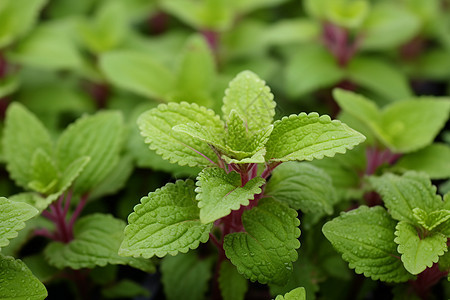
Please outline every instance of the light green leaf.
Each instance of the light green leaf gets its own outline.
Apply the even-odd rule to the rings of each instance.
[[[23,106],[15,102],[10,105],[6,113],[5,125],[3,135],[3,152],[6,162],[6,167],[12,179],[20,186],[27,188],[29,182],[33,180],[32,161],[33,155],[36,149],[41,149],[47,153],[52,153],[53,142],[47,130],[38,119]]]
[[[306,292],[305,288],[301,287],[299,287],[289,292],[283,296],[282,295],[278,295],[275,299],[276,300],[306,300]]]
[[[242,275],[238,273],[236,267],[227,260],[223,260],[220,266],[220,270],[218,280],[219,285],[221,293],[223,300],[244,300],[246,293],[248,289],[248,283],[246,279]]]
[[[39,193],[31,192],[25,192],[17,194],[8,197],[9,200],[16,202],[23,202],[32,206],[38,209],[39,213],[40,213],[45,209],[46,209],[48,205],[46,202],[45,198],[38,194]]]
[[[233,7],[238,12],[242,14],[246,14],[258,9],[273,7],[275,6],[276,7],[288,1],[286,0],[249,0],[245,1],[235,0],[230,0],[226,3]]]
[[[319,37],[320,33],[320,25],[313,20],[308,19],[304,18],[296,18],[294,19],[290,19],[278,20],[270,25],[265,31],[263,38],[265,42],[270,45],[283,45],[293,43],[310,42]]]
[[[120,248],[119,253],[123,255],[136,257],[141,256],[148,258],[153,256],[164,257],[166,254],[175,255],[179,252],[186,253],[190,249],[194,249],[198,247],[200,242],[205,243],[209,238],[209,233],[213,224],[201,224],[199,217],[199,210],[195,196],[195,185],[191,180],[183,181],[180,180],[175,183],[170,183],[141,199],[141,203],[134,207],[134,212],[127,217],[129,223],[125,230],[125,238]]]
[[[33,155],[31,164],[32,170],[32,181],[30,181],[28,185],[31,189],[44,195],[49,194],[53,192],[57,186],[59,176],[57,167],[50,156],[46,152],[39,148],[35,151]]]
[[[165,159],[173,163],[177,163],[182,166],[187,165],[192,167],[197,166],[203,166],[212,165],[211,161],[217,161],[216,155],[207,143],[192,138],[188,135],[182,132],[177,132],[171,129],[180,124],[198,123],[201,127],[218,134],[223,131],[224,126],[220,119],[213,111],[197,105],[184,102],[178,103],[161,104],[156,108],[143,113],[139,118],[137,122],[141,131],[141,135],[145,137],[145,142],[149,145],[150,149],[154,150]]]
[[[59,168],[65,170],[76,160],[83,156],[87,156],[91,159],[77,179],[74,188],[78,193],[85,193],[96,187],[108,174],[112,170],[119,159],[119,154],[122,145],[124,125],[122,115],[117,112],[108,112],[104,111],[90,116],[85,116],[79,119],[68,127],[59,138],[57,145],[57,160]]]
[[[2,21],[0,25],[0,48],[4,48],[25,34],[33,25],[38,17],[41,10],[47,2],[47,0],[3,0],[0,6],[0,18]]]
[[[397,245],[394,241],[395,236],[394,234],[396,223],[389,215],[385,209],[380,206],[369,208],[365,206],[360,206],[359,208],[343,213],[338,217],[328,222],[323,226],[322,230],[325,236],[342,255],[343,259],[349,262],[349,267],[356,270],[354,271],[359,274],[364,273],[365,277],[370,277],[374,280],[380,280],[388,282],[404,282],[412,278],[412,277],[404,268],[398,256]]]
[[[383,138],[387,143],[388,147],[393,151],[405,153],[412,152],[422,148],[432,143],[432,142],[448,120],[450,111],[450,101],[446,98],[439,99],[435,97],[422,97],[415,100],[395,102],[384,109],[382,115],[381,123]]]
[[[190,300],[198,300],[205,299],[205,295],[208,289],[208,283],[212,273],[211,269],[213,261],[210,259],[199,259],[195,252],[189,252],[185,254],[179,254],[175,256],[165,256],[161,263],[162,278],[165,294],[168,300],[177,300],[181,299]]]
[[[428,214],[427,212],[419,208],[414,208],[413,211],[414,216],[420,225],[422,225],[425,229],[430,231],[434,229],[445,222],[450,219],[450,210],[440,210],[434,211]]]
[[[300,234],[299,226],[300,222],[297,218],[297,212],[278,202],[270,198],[265,198],[260,200],[258,206],[250,210],[245,211],[242,217],[242,221],[245,228],[245,232],[233,233],[226,235],[224,239],[224,249],[227,256],[237,268],[239,272],[252,281],[258,281],[264,284],[270,282],[282,285],[288,280],[292,270],[292,262],[296,260],[298,256],[296,250],[300,245],[298,238]]]
[[[430,267],[439,260],[439,256],[443,255],[447,250],[447,237],[440,233],[429,233],[422,237],[420,237],[415,226],[405,221],[401,221],[397,224],[395,234],[396,236],[395,241],[398,245],[398,252],[402,254],[401,259],[406,270],[415,275],[420,273],[428,267]]]
[[[348,77],[351,81],[391,101],[402,100],[411,96],[412,96],[412,92],[409,86],[406,76],[397,69],[382,60],[366,57],[356,57],[352,59],[347,67]]]
[[[169,94],[173,89],[175,85],[175,76],[166,66],[162,64],[156,59],[146,53],[126,50],[117,50],[100,55],[100,68],[108,80],[113,84],[119,87],[133,92],[146,97],[162,100],[166,100]]]
[[[435,211],[441,208],[443,202],[440,196],[436,194],[436,187],[432,185],[429,178],[424,173],[408,172],[402,176],[398,176],[393,174],[387,173],[380,177],[370,177],[369,180],[372,185],[381,196],[385,205],[388,209],[391,217],[399,221],[408,221],[416,225],[417,221],[413,216],[413,208],[420,208],[428,213]]]
[[[265,188],[265,195],[270,196],[279,201],[287,204],[296,210],[302,210],[302,212],[310,212],[316,214],[332,214],[333,210],[333,205],[337,200],[337,196],[331,180],[330,176],[320,169],[308,163],[288,162],[280,165],[274,170],[270,179]]]
[[[0,282],[2,283],[0,286],[0,299],[5,300],[45,300],[48,294],[44,285],[38,280],[21,260],[16,260],[12,257],[0,255]]]
[[[145,298],[150,298],[150,292],[142,284],[126,279],[124,279],[113,285],[108,285],[102,289],[101,294],[105,299],[130,298],[137,298],[141,296]]]
[[[345,153],[347,149],[351,149],[365,140],[364,136],[337,120],[331,120],[329,116],[325,115],[320,116],[316,113],[302,114],[284,117],[274,123],[274,128],[266,145],[266,160],[277,161],[307,160],[320,159],[324,157],[332,157],[337,153]]]
[[[18,236],[18,232],[25,227],[25,221],[29,220],[38,214],[40,212],[35,208],[27,203],[21,202],[17,202],[9,200],[3,197],[0,197],[0,248],[7,246],[9,244],[9,240],[14,238]]]
[[[74,227],[74,239],[66,244],[59,242],[52,242],[45,248],[44,253],[49,264],[60,269],[67,267],[72,269],[93,268],[96,266],[104,266],[108,264],[115,264],[128,265],[146,272],[155,272],[155,267],[149,259],[124,257],[117,254],[121,243],[124,236],[123,232],[126,225],[124,221],[115,218],[110,215],[98,214],[92,214],[77,221]]]
[[[244,206],[249,205],[249,200],[253,200],[255,195],[261,193],[261,187],[266,181],[260,177],[255,177],[242,186],[240,174],[234,172],[226,173],[225,170],[218,168],[205,168],[197,178],[197,187],[195,191],[198,193],[196,197],[200,211],[200,219],[203,224],[207,224],[219,219],[230,214],[231,210],[237,210]]]
[[[308,45],[300,47],[296,50],[294,56],[290,58],[286,67],[284,76],[285,80],[285,89],[287,94],[292,98],[296,98],[315,91],[322,88],[330,87],[336,84],[344,78],[344,70],[341,69],[333,57],[324,47],[317,45]]]
[[[369,1],[365,0],[355,0],[351,1],[343,0],[334,0],[332,1],[327,1],[327,3],[325,12],[327,19],[333,23],[343,27],[352,29],[360,27],[366,17],[368,13],[370,8]]]
[[[251,133],[258,131],[272,124],[275,113],[275,108],[276,104],[273,99],[274,97],[269,88],[257,75],[250,71],[243,71],[236,76],[229,84],[229,88],[225,91],[225,95],[223,102],[222,111],[225,120],[228,124],[231,111],[235,110],[243,120],[248,131]]]
[[[209,145],[213,147],[221,152],[226,151],[227,147],[226,148],[225,142],[223,138],[223,127],[221,131],[219,127],[211,128],[205,127],[197,123],[189,123],[187,124],[182,124],[172,127],[172,130],[176,132],[183,133],[199,141]]]

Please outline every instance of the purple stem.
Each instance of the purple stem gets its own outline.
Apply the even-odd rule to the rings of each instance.
[[[51,213],[48,211],[44,210],[43,212],[42,210],[42,216],[54,222],[55,224],[57,221],[57,220],[56,216]]]
[[[81,197],[80,201],[71,217],[70,221],[69,222],[68,227],[70,230],[72,236],[73,234],[73,226],[78,217],[82,211],[87,202],[88,196],[88,194],[86,194]]]
[[[207,42],[213,52],[216,53],[218,48],[219,35],[217,31],[205,29],[206,30],[202,30],[201,33]]]
[[[43,236],[52,240],[58,240],[58,237],[53,233],[44,228],[40,228],[42,229],[36,229],[34,230],[34,234],[37,236]]]
[[[266,168],[263,172],[261,176],[262,178],[267,179],[275,168],[283,162],[274,162],[267,165],[266,164]]]
[[[73,190],[69,190],[66,196],[64,207],[64,211],[63,212],[65,216],[66,216],[70,207],[70,204],[73,192],[71,191]]]

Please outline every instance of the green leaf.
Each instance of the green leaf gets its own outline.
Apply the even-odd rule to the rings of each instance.
[[[243,120],[248,131],[251,133],[258,131],[272,124],[275,113],[275,108],[276,104],[273,99],[274,97],[269,88],[257,75],[250,71],[243,71],[236,76],[229,84],[229,88],[225,91],[225,95],[223,102],[222,110],[225,121],[228,123],[230,114],[232,110],[235,110]]]
[[[286,19],[278,20],[270,25],[265,31],[263,37],[266,43],[273,45],[284,45],[292,43],[299,43],[310,42],[319,37],[320,33],[320,27],[318,23],[312,20],[304,18],[297,18],[293,19]]]
[[[2,283],[0,286],[0,298],[6,300],[45,300],[48,294],[44,285],[38,280],[21,260],[16,260],[12,257],[0,255],[0,282]]]
[[[172,130],[176,125],[194,123],[198,123],[198,125],[212,133],[218,133],[223,132],[223,123],[213,111],[197,105],[183,102],[179,103],[162,104],[155,108],[143,113],[139,118],[137,122],[141,131],[141,135],[145,137],[145,142],[149,145],[150,149],[154,150],[165,159],[173,163],[177,163],[182,166],[187,165],[192,167],[197,166],[204,166],[211,165],[211,161],[216,161],[216,155],[207,143],[200,140],[193,139],[185,133]]]
[[[406,170],[410,170],[427,173],[430,179],[445,179],[450,177],[450,146],[440,143],[433,143],[433,144],[414,152],[402,156],[395,164],[394,169]]]
[[[17,237],[19,231],[25,227],[25,221],[29,220],[38,214],[39,212],[36,208],[26,203],[13,201],[6,199],[8,198],[0,197],[0,248],[7,246],[9,244],[9,240]]]
[[[337,200],[337,196],[331,180],[330,176],[320,169],[308,163],[288,162],[280,165],[274,170],[270,179],[265,188],[265,195],[270,196],[279,201],[287,204],[296,210],[302,210],[302,212],[310,212],[316,214],[333,214],[333,205]]]
[[[227,260],[221,262],[219,274],[218,281],[221,293],[223,300],[244,300],[246,293],[248,289],[248,283],[246,279],[242,275],[238,273],[236,267]]]
[[[0,97],[4,97],[15,92],[19,87],[20,85],[20,79],[18,75],[17,74],[13,74],[9,75],[7,74],[2,76],[4,77],[0,79]]]
[[[112,170],[119,159],[119,154],[122,145],[124,125],[122,115],[117,112],[108,112],[104,111],[93,115],[80,118],[66,129],[60,137],[57,144],[57,158],[58,166],[64,170],[77,159],[83,156],[88,156],[90,160],[79,177],[77,178],[74,189],[80,193],[84,193],[88,192],[97,186],[108,174]]]
[[[360,206],[359,208],[343,213],[338,217],[326,223],[322,229],[324,235],[342,255],[343,259],[349,262],[349,267],[356,270],[354,271],[359,274],[364,273],[365,277],[370,277],[374,280],[380,280],[388,282],[405,282],[413,277],[406,271],[398,257],[397,245],[394,241],[395,236],[394,234],[396,223],[389,215],[385,209],[380,206],[369,208],[365,206]]]
[[[299,287],[285,294],[284,297],[282,295],[278,295],[275,299],[276,300],[306,300],[306,292],[305,288],[301,287]]]
[[[255,195],[261,193],[261,187],[266,181],[260,177],[255,177],[242,186],[240,175],[236,172],[226,173],[222,168],[204,168],[197,178],[197,187],[195,191],[198,193],[196,197],[200,211],[200,219],[203,224],[207,224],[219,219],[230,214],[231,210],[237,210],[244,206],[249,205],[249,200],[253,200]]]
[[[100,56],[100,62],[99,67],[109,81],[116,86],[153,99],[166,100],[169,94],[173,89],[175,85],[175,76],[166,66],[162,64],[156,59],[146,53],[127,50],[118,50],[105,53]]]
[[[412,92],[409,86],[406,76],[397,69],[381,60],[365,57],[356,57],[352,59],[347,67],[348,77],[351,81],[391,101],[402,100],[411,96],[412,96]]]
[[[23,106],[15,102],[10,105],[6,113],[5,125],[3,135],[3,153],[7,164],[6,167],[12,179],[20,186],[27,188],[29,182],[33,180],[32,169],[32,161],[33,155],[36,149],[41,149],[47,153],[52,153],[53,142],[47,130],[38,119]]]
[[[98,214],[92,214],[77,221],[74,227],[74,239],[66,244],[59,242],[52,242],[45,248],[44,253],[47,260],[51,265],[61,269],[68,267],[72,269],[93,268],[96,266],[104,266],[108,264],[115,264],[128,265],[146,272],[155,272],[155,267],[151,261],[147,259],[124,257],[117,254],[121,243],[124,236],[123,232],[126,225],[124,221],[115,218],[110,215]]]
[[[435,211],[441,208],[443,202],[440,196],[436,194],[436,187],[432,185],[428,177],[424,173],[407,172],[402,176],[398,176],[393,174],[387,173],[380,177],[369,177],[369,181],[375,189],[382,197],[384,204],[388,209],[391,217],[399,221],[408,221],[414,224],[417,223],[413,211],[414,208],[420,208],[428,213]]]
[[[32,189],[42,194],[49,194],[53,192],[57,186],[59,174],[58,173],[57,167],[51,158],[46,152],[39,148],[34,152],[31,164],[32,170],[32,181],[27,185]]]
[[[414,216],[420,225],[422,225],[425,229],[430,231],[434,229],[445,222],[450,219],[450,210],[440,210],[434,211],[428,214],[427,212],[419,208],[414,208],[413,210]]]
[[[345,153],[347,149],[351,149],[358,144],[365,140],[364,136],[337,120],[331,120],[329,116],[325,115],[320,116],[316,113],[302,114],[284,117],[274,123],[274,128],[266,144],[266,160],[277,161],[307,160],[320,159],[324,157],[332,157],[337,153]]]
[[[210,259],[199,259],[194,251],[184,254],[179,254],[175,256],[165,256],[161,263],[162,281],[164,287],[165,295],[168,300],[177,300],[181,299],[192,300],[198,300],[205,299],[205,295],[208,289],[208,282],[212,275],[211,269],[213,261]]]
[[[297,218],[297,212],[278,202],[270,198],[265,198],[260,200],[258,206],[250,210],[246,210],[242,217],[242,221],[245,228],[245,232],[233,233],[226,235],[224,239],[224,248],[226,255],[237,268],[239,272],[252,281],[258,281],[264,284],[270,282],[282,285],[288,280],[292,270],[292,262],[296,260],[298,256],[296,250],[300,245],[298,238],[300,234],[299,226],[300,222]]]
[[[141,204],[135,206],[134,211],[128,218],[129,225],[125,228],[125,238],[120,248],[119,253],[123,255],[136,257],[141,256],[148,258],[153,256],[164,257],[166,254],[175,255],[179,252],[186,253],[190,249],[194,249],[198,247],[200,242],[205,243],[209,238],[209,233],[213,224],[202,224],[199,218],[199,210],[195,196],[195,185],[191,180],[183,181],[180,180],[175,183],[170,183],[141,199]]]
[[[344,70],[341,69],[333,57],[324,47],[316,45],[308,45],[297,48],[293,57],[291,57],[286,67],[284,76],[285,80],[285,89],[287,94],[292,98],[300,97],[304,95],[315,91],[322,88],[330,87],[341,81],[344,77]]]
[[[25,34],[33,25],[38,17],[41,10],[47,2],[47,0],[4,0],[0,5],[0,18],[2,21],[0,25],[0,48],[4,48]]]
[[[401,221],[397,224],[395,234],[396,236],[395,241],[398,245],[398,251],[401,255],[401,260],[403,263],[406,270],[415,275],[420,273],[428,267],[430,267],[439,260],[439,256],[443,255],[447,250],[447,237],[440,233],[429,233],[422,237],[418,236],[418,231],[414,225],[404,221]]]
[[[145,287],[140,284],[130,280],[125,279],[120,281],[116,284],[112,286],[108,286],[102,289],[101,293],[103,297],[107,299],[126,298],[135,298],[141,296],[145,298],[150,298],[150,293]]]

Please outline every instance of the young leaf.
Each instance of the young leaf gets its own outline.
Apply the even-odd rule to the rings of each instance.
[[[189,252],[185,254],[179,254],[175,256],[165,256],[161,263],[162,279],[161,278],[164,288],[165,294],[168,300],[176,300],[180,299],[195,300],[205,299],[205,294],[208,289],[208,282],[212,274],[211,273],[212,259],[199,259],[195,252]]]
[[[292,267],[292,262],[296,260],[298,256],[296,250],[300,245],[298,238],[300,234],[299,226],[300,222],[297,218],[296,211],[270,198],[265,198],[259,201],[258,206],[250,210],[245,211],[242,217],[242,221],[245,228],[245,232],[233,233],[226,235],[224,239],[224,249],[227,256],[237,268],[239,272],[252,281],[258,281],[264,284],[270,282],[282,285],[287,281],[291,273]]]
[[[398,221],[408,221],[414,224],[418,223],[413,216],[413,208],[420,208],[429,213],[440,209],[442,205],[442,201],[440,196],[436,194],[436,187],[432,185],[428,177],[424,173],[407,172],[402,176],[398,176],[393,174],[387,173],[380,177],[369,177],[369,181],[375,189],[382,197],[383,201],[388,209],[391,216]]]
[[[55,189],[57,185],[59,176],[57,168],[55,164],[51,158],[46,152],[39,148],[34,152],[31,164],[32,170],[32,178],[33,180],[29,182],[28,186],[33,190],[45,195],[52,193]]]
[[[25,299],[34,300],[45,300],[48,294],[44,285],[38,280],[21,260],[16,260],[12,257],[0,255],[0,282],[2,283],[0,286],[0,299],[17,300]]]
[[[230,214],[231,210],[238,210],[242,205],[247,206],[254,196],[262,191],[260,187],[266,182],[262,177],[256,177],[252,179],[242,187],[240,174],[234,172],[226,173],[223,169],[217,168],[205,168],[197,178],[197,187],[195,191],[198,193],[196,197],[200,211],[200,219],[203,224],[207,224]]]
[[[225,96],[223,100],[222,112],[226,122],[228,123],[230,114],[232,110],[235,110],[243,120],[248,131],[251,133],[258,131],[272,124],[275,113],[275,108],[276,104],[273,99],[274,97],[269,88],[257,75],[250,71],[243,71],[236,76],[230,83],[228,88],[225,92]]]
[[[311,212],[317,214],[331,214],[333,211],[333,205],[337,200],[337,196],[331,180],[330,176],[320,169],[308,163],[288,162],[280,165],[274,170],[270,179],[265,188],[265,195],[270,196],[279,201],[287,204],[296,210],[301,210],[304,212]]]
[[[227,260],[225,260],[221,263],[219,276],[218,280],[221,293],[223,300],[244,300],[248,287],[248,283],[246,279],[237,271],[236,267]]]
[[[274,128],[266,144],[266,160],[277,161],[307,160],[320,159],[324,157],[331,157],[338,153],[345,153],[347,149],[351,149],[358,144],[365,140],[364,136],[346,125],[337,120],[332,120],[326,115],[320,116],[316,113],[302,114],[284,117],[274,123]]]
[[[213,224],[202,224],[199,218],[199,210],[195,196],[195,185],[191,180],[183,181],[180,180],[175,183],[170,183],[141,199],[141,203],[134,208],[134,212],[128,218],[129,225],[125,229],[125,237],[119,251],[120,255],[133,256],[135,257],[140,256],[147,258],[154,256],[162,257],[167,254],[175,255],[179,252],[186,253],[190,249],[194,249],[198,247],[200,242],[205,243],[209,238],[209,233]]]
[[[8,198],[0,197],[0,248],[7,246],[9,244],[9,240],[17,237],[19,231],[25,227],[25,222],[38,214],[39,212],[36,208],[26,203],[13,201],[6,199]]]
[[[425,211],[419,208],[414,208],[413,210],[414,216],[417,220],[419,224],[423,226],[426,230],[430,231],[434,229],[445,222],[450,219],[450,210],[442,210],[434,211],[429,214]]]
[[[151,261],[147,259],[124,257],[117,254],[123,238],[123,232],[126,225],[124,221],[115,218],[110,215],[98,214],[92,214],[77,221],[74,227],[74,239],[66,244],[59,242],[52,242],[45,248],[44,253],[47,260],[51,265],[61,269],[68,267],[72,269],[93,268],[96,266],[104,266],[108,264],[116,264],[129,265],[147,272],[155,272],[155,267]]]
[[[389,215],[385,209],[380,206],[370,208],[363,206],[358,208],[342,214],[338,217],[328,222],[323,226],[322,230],[325,236],[342,255],[343,259],[349,262],[349,267],[356,270],[354,271],[359,274],[364,273],[365,277],[370,277],[374,280],[380,280],[388,282],[405,282],[413,277],[406,271],[398,257],[397,245],[394,241],[395,236],[394,234],[396,223]]]
[[[149,145],[150,149],[154,150],[165,159],[173,163],[177,163],[182,166],[187,165],[192,167],[197,166],[204,166],[211,165],[212,161],[216,161],[216,155],[206,143],[200,140],[193,139],[188,135],[182,132],[177,132],[171,129],[180,124],[196,123],[200,126],[207,129],[213,134],[223,132],[223,124],[219,117],[215,115],[213,111],[197,105],[183,102],[179,103],[162,104],[155,108],[143,113],[139,118],[137,122],[141,131],[141,135],[145,137],[145,142]]]
[[[283,296],[282,295],[278,295],[275,299],[276,300],[306,300],[306,292],[305,288],[301,287],[299,287],[287,293]]]
[[[6,167],[12,179],[19,185],[28,189],[28,183],[33,180],[32,161],[33,155],[37,148],[49,154],[54,152],[52,152],[53,143],[47,130],[38,119],[23,106],[15,101],[9,107],[6,113],[5,125],[3,135],[3,153],[7,164]]]
[[[118,161],[123,137],[123,119],[121,114],[116,112],[100,112],[94,115],[82,117],[68,127],[59,138],[57,145],[57,161],[60,169],[65,170],[76,160],[83,156],[88,156],[90,160],[76,181],[74,189],[80,193],[85,193],[96,187],[107,175],[114,167]]]
[[[439,260],[439,256],[443,255],[447,250],[447,237],[440,233],[427,233],[424,237],[420,237],[416,228],[414,225],[405,221],[401,221],[397,224],[395,234],[396,236],[395,241],[398,245],[398,251],[401,255],[401,260],[403,263],[405,268],[412,274],[419,274],[428,267],[430,267]]]

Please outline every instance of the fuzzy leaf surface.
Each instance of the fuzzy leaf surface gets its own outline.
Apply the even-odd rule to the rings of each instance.
[[[97,266],[104,266],[108,264],[114,264],[129,265],[147,272],[155,272],[155,267],[150,260],[141,258],[134,258],[119,256],[118,252],[120,244],[124,236],[123,232],[126,225],[124,221],[115,218],[110,215],[100,214],[92,214],[77,221],[74,227],[74,239],[70,242],[66,244],[59,242],[51,242],[44,251],[45,256],[47,260],[51,265],[61,269],[68,267],[72,269],[93,268]]]
[[[66,170],[73,162],[83,156],[90,157],[89,163],[85,166],[83,171],[77,179],[74,188],[78,193],[85,193],[96,187],[108,174],[112,170],[119,159],[119,154],[122,145],[124,125],[122,115],[117,112],[100,112],[94,115],[82,117],[68,127],[59,138],[57,145],[57,157],[58,165],[62,170]]]
[[[0,255],[0,282],[2,283],[0,286],[0,299],[5,300],[45,300],[48,294],[44,285],[38,280],[21,260],[15,260],[13,257]]]
[[[257,75],[250,71],[244,71],[240,73],[230,82],[229,87],[225,92],[225,96],[223,102],[222,111],[226,121],[232,110],[236,110],[243,119],[249,132],[255,132],[272,124],[275,113],[275,108],[276,104],[273,99],[274,97],[269,88]]]
[[[434,211],[429,214],[423,210],[419,208],[414,208],[416,209],[413,209],[414,216],[417,220],[419,224],[423,226],[426,229],[431,231],[448,220],[450,219],[450,210],[440,210]]]
[[[237,271],[236,267],[227,260],[225,260],[221,263],[219,276],[218,280],[221,293],[223,300],[244,300],[246,293],[248,289],[248,284],[247,280]]]
[[[12,201],[4,197],[0,197],[0,248],[7,246],[9,244],[9,240],[17,237],[19,231],[25,227],[25,221],[29,220],[38,214],[39,212],[37,209],[27,203],[21,202]]]
[[[15,102],[10,105],[6,113],[5,127],[3,133],[3,152],[6,162],[7,169],[12,179],[19,185],[28,189],[28,183],[33,180],[32,161],[33,155],[37,148],[49,154],[52,153],[53,142],[47,130],[37,118],[21,104]]]
[[[279,201],[287,204],[296,210],[301,210],[304,212],[310,212],[318,214],[322,213],[329,214],[333,213],[333,205],[337,200],[337,196],[331,180],[330,176],[322,170],[310,164],[294,162],[288,162],[282,164],[275,169],[265,189],[265,195],[270,196]]]
[[[300,247],[298,239],[300,232],[299,226],[300,222],[297,218],[297,212],[283,204],[270,198],[265,198],[260,200],[258,206],[250,210],[245,211],[242,217],[242,221],[245,228],[245,232],[233,233],[226,235],[224,239],[224,249],[227,256],[237,268],[239,272],[252,281],[258,281],[264,284],[270,282],[282,285],[288,280],[292,270],[292,262],[296,260],[298,256],[296,249]]]
[[[207,143],[201,140],[194,139],[185,133],[172,130],[173,127],[183,124],[196,123],[203,128],[206,128],[212,134],[218,133],[219,137],[224,128],[223,124],[220,119],[212,110],[193,104],[183,102],[181,103],[174,103],[162,104],[155,108],[145,112],[140,116],[137,122],[141,131],[141,135],[145,137],[145,142],[149,145],[150,149],[154,150],[165,159],[173,163],[177,163],[182,166],[187,165],[192,167],[197,166],[204,166],[211,165],[211,162],[204,157],[205,156],[216,162],[216,155]]]
[[[395,236],[394,234],[396,223],[389,215],[385,209],[379,206],[369,208],[364,205],[358,208],[342,214],[338,217],[326,223],[322,229],[324,235],[332,244],[338,252],[342,253],[343,259],[349,263],[349,267],[356,270],[354,271],[359,274],[364,273],[364,276],[370,277],[374,280],[380,280],[388,282],[403,282],[408,280],[412,277],[406,270],[398,258],[397,245],[394,241]]]
[[[326,115],[320,116],[316,113],[302,114],[285,117],[275,122],[273,130],[266,144],[266,160],[277,161],[307,160],[320,159],[324,157],[331,157],[338,153],[345,153],[347,149],[351,149],[365,140],[364,136],[346,125],[337,120],[332,120]]]
[[[213,224],[202,224],[199,215],[199,210],[195,196],[195,185],[191,180],[183,181],[180,180],[175,183],[170,183],[141,199],[141,203],[136,206],[133,213],[129,215],[128,220],[129,224],[125,229],[125,238],[120,248],[119,253],[123,255],[136,257],[141,256],[149,258],[155,255],[159,257],[165,256],[166,254],[175,255],[179,252],[185,253],[191,249],[195,249],[199,246],[200,242],[205,243],[209,238],[209,233]]]
[[[441,208],[443,202],[440,196],[436,194],[436,187],[432,185],[428,177],[424,173],[408,172],[402,176],[398,176],[393,174],[387,173],[380,177],[370,177],[369,180],[372,185],[375,189],[382,197],[383,201],[388,209],[391,216],[398,221],[408,221],[416,225],[417,221],[413,216],[413,208],[420,208],[426,212],[430,213]]]
[[[443,255],[447,250],[447,237],[440,233],[429,233],[426,237],[420,238],[416,228],[413,224],[403,221],[401,221],[397,224],[395,234],[396,236],[395,241],[398,245],[398,251],[401,255],[401,260],[406,270],[415,275],[420,273],[428,267],[430,267],[439,260],[439,256]]]
[[[253,200],[255,195],[261,193],[261,187],[265,182],[264,178],[258,177],[253,178],[242,187],[241,184],[241,178],[239,174],[235,172],[226,173],[222,168],[205,168],[197,178],[196,188],[198,204],[200,211],[200,219],[203,224],[207,224],[230,214],[231,210],[237,210],[242,206],[248,206],[249,200]]]
[[[306,300],[306,292],[305,288],[301,287],[299,287],[287,293],[283,296],[282,295],[278,295],[275,299],[276,300]]]

